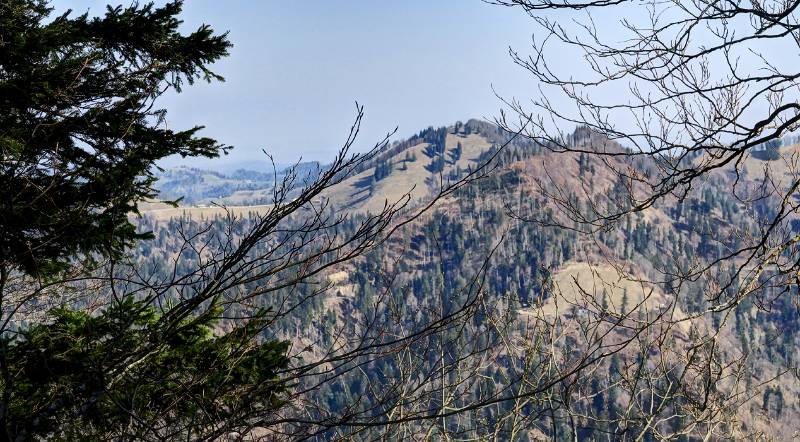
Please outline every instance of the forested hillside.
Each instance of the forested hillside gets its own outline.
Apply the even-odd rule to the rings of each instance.
[[[438,22],[432,2],[327,7],[306,2],[252,4],[217,10],[223,29],[198,21],[221,2],[194,2],[186,15],[182,0],[72,9],[55,0],[0,1],[0,441],[512,440],[634,441],[791,440],[800,437],[800,283],[800,74],[790,56],[800,42],[800,2],[657,2],[525,0],[478,1],[481,7],[520,11],[529,51],[499,41],[497,31],[519,32],[521,24],[480,11],[473,26],[466,6],[440,8]],[[497,67],[491,53],[498,45],[530,82],[513,76],[514,91],[534,97],[504,96],[505,86],[488,88],[500,109],[493,118],[424,129],[402,141],[363,126],[366,110],[356,101],[349,129],[341,124],[340,94],[365,94],[400,122],[487,111],[479,91]],[[325,161],[276,166],[272,156],[298,158],[324,145]],[[232,78],[226,89],[201,86],[201,102],[179,94],[198,83],[222,83]],[[160,167],[186,159],[188,164],[219,164],[220,170]],[[260,161],[252,150],[263,143],[275,143]],[[235,146],[242,161],[223,161]]]
[[[327,436],[428,435],[500,436],[526,440],[567,437],[654,440],[667,436],[691,441],[711,430],[734,437],[792,437],[791,423],[800,418],[799,385],[795,372],[800,327],[794,293],[783,297],[769,284],[769,270],[760,276],[756,294],[728,310],[721,309],[728,300],[708,298],[709,288],[724,285],[735,294],[744,280],[723,257],[746,244],[762,226],[775,201],[752,197],[750,205],[732,197],[728,190],[735,179],[742,190],[756,195],[765,184],[764,175],[786,173],[780,159],[791,156],[795,146],[775,147],[777,155],[748,158],[746,178],[720,169],[681,199],[666,199],[645,210],[619,218],[613,227],[595,228],[573,214],[590,213],[595,207],[625,207],[632,185],[609,171],[609,163],[645,176],[657,174],[656,165],[645,158],[600,159],[584,153],[554,153],[551,146],[525,141],[488,123],[472,120],[449,127],[425,130],[410,139],[390,144],[320,197],[320,206],[343,220],[335,226],[338,234],[351,235],[376,211],[399,200],[410,200],[407,212],[426,205],[446,183],[458,180],[490,158],[493,171],[436,201],[431,210],[397,226],[397,231],[358,259],[329,267],[310,282],[262,291],[266,281],[253,282],[250,308],[267,308],[274,316],[267,337],[290,341],[295,362],[321,360],[355,345],[353,340],[402,336],[438,318],[463,311],[471,318],[457,326],[422,335],[399,351],[314,366],[297,384],[301,393],[293,411],[310,419],[285,431]],[[131,257],[141,270],[162,278],[201,267],[218,236],[238,237],[258,223],[258,214],[239,211],[203,219],[189,211],[175,218],[142,216],[137,229],[154,232],[155,239],[141,243]],[[569,136],[570,146],[605,152],[626,152],[624,147],[580,127]],[[401,418],[463,408],[469,410],[434,422]],[[716,278],[693,278],[692,268],[709,266]],[[262,243],[252,254],[268,253],[276,243]],[[372,419],[389,421],[377,427],[356,425]],[[187,247],[186,238],[194,238],[206,247]],[[783,227],[789,235],[800,225],[793,222]],[[325,422],[343,423],[326,429]]]

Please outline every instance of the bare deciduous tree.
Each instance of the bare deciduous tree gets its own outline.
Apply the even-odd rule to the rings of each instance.
[[[789,311],[797,292],[798,253],[797,200],[800,177],[795,149],[776,149],[800,127],[800,111],[796,52],[800,43],[798,1],[741,2],[725,1],[646,2],[604,1],[497,0],[490,3],[521,9],[535,24],[531,53],[510,50],[513,60],[532,75],[541,92],[529,106],[517,99],[503,98],[508,110],[496,121],[511,131],[526,126],[521,135],[536,140],[569,161],[589,162],[600,171],[582,177],[578,197],[559,187],[554,177],[544,176],[537,181],[538,191],[560,209],[554,218],[508,208],[518,219],[577,230],[597,241],[639,216],[651,217],[668,210],[676,212],[667,228],[689,229],[691,254],[668,245],[650,250],[659,264],[647,280],[668,296],[664,320],[632,325],[633,330],[671,329],[658,333],[666,338],[683,335],[684,348],[667,345],[671,339],[655,340],[645,369],[632,378],[622,370],[615,381],[633,398],[644,392],[652,396],[644,409],[633,404],[626,419],[643,418],[656,436],[667,438],[690,435],[707,438],[751,436],[764,429],[735,423],[746,403],[770,381],[778,377],[790,383],[796,352],[784,357],[768,374],[755,367],[765,361],[747,361],[757,349],[724,342],[733,327],[749,327],[741,311]],[[696,219],[683,221],[681,208],[705,199],[723,200],[737,215],[726,215],[731,224],[717,223],[705,229]],[[674,409],[669,432],[656,416],[659,402]],[[625,254],[611,249],[603,258],[619,268],[624,268]],[[571,135],[562,129],[577,125],[580,129]],[[704,223],[716,215],[707,213]]]

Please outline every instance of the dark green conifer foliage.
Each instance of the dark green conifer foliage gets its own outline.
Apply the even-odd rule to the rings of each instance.
[[[155,196],[153,169],[157,160],[171,155],[215,157],[229,148],[212,139],[198,136],[201,126],[175,131],[165,125],[166,110],[156,108],[156,99],[169,89],[177,90],[197,80],[223,80],[207,66],[226,55],[231,45],[224,34],[216,34],[206,25],[187,35],[179,32],[182,1],[172,1],[158,7],[134,2],[128,7],[109,7],[102,17],[59,15],[43,0],[11,0],[0,2],[0,264],[0,295],[3,312],[20,307],[8,304],[8,276],[23,272],[38,278],[53,279],[72,262],[99,256],[116,258],[137,241],[151,235],[137,231],[129,219],[140,201]],[[191,299],[157,311],[151,297],[126,294],[95,313],[62,308],[50,312],[50,320],[27,327],[14,323],[0,331],[0,440],[217,440],[233,432],[247,432],[282,405],[286,384],[277,373],[287,366],[287,343],[260,339],[267,324],[267,311],[252,312],[249,321],[227,325],[225,332],[211,333],[222,314],[217,297],[205,303]]]
[[[53,17],[53,9],[45,0],[11,0],[0,3],[0,156],[0,264],[20,267],[30,274],[39,274],[63,267],[65,261],[76,254],[116,255],[144,234],[137,233],[127,217],[141,200],[155,196],[151,171],[156,161],[170,155],[214,157],[228,148],[211,139],[196,135],[202,126],[177,131],[165,127],[165,111],[155,106],[156,99],[170,88],[180,92],[182,85],[199,80],[223,80],[207,66],[225,55],[231,46],[225,34],[219,35],[206,25],[185,36],[178,31],[182,1],[172,1],[159,8],[150,4],[108,8],[101,18],[67,13]]]
[[[213,309],[197,317],[185,320],[175,332],[165,330],[154,308],[129,297],[95,317],[84,312],[61,309],[54,312],[55,322],[31,327],[15,339],[5,339],[7,370],[14,374],[13,382],[3,386],[8,397],[4,414],[5,434],[16,440],[31,440],[42,437],[70,440],[108,440],[126,433],[144,440],[159,439],[166,434],[191,438],[215,433],[214,428],[236,429],[247,426],[246,421],[236,419],[245,407],[246,415],[257,415],[261,411],[272,411],[281,405],[280,397],[285,388],[276,374],[277,368],[287,365],[286,352],[289,343],[270,341],[252,349],[242,345],[260,331],[260,321],[253,321],[225,335],[213,337],[210,329],[219,310]]]

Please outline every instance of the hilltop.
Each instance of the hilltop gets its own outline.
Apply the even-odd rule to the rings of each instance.
[[[669,196],[644,211],[589,234],[578,233],[581,226],[563,215],[564,204],[574,205],[590,216],[593,208],[624,204],[625,186],[611,170],[635,170],[641,177],[654,176],[658,167],[648,158],[614,157],[605,161],[578,153],[555,153],[529,140],[515,139],[490,123],[474,120],[442,128],[427,128],[409,139],[389,144],[371,160],[324,194],[333,211],[351,213],[355,221],[409,195],[409,209],[430,199],[446,182],[459,179],[497,153],[492,173],[444,199],[368,256],[321,276],[331,287],[312,304],[304,306],[296,320],[275,333],[318,352],[317,343],[324,342],[322,322],[334,327],[345,326],[369,309],[369,300],[393,286],[402,288],[403,297],[395,301],[410,311],[429,311],[439,290],[457,297],[457,288],[479,273],[485,257],[492,256],[485,289],[498,305],[508,304],[520,324],[532,321],[572,324],[598,314],[625,315],[634,310],[640,319],[666,314],[672,324],[663,349],[676,364],[683,361],[693,336],[716,331],[717,353],[721,361],[745,361],[754,375],[745,386],[731,383],[730,388],[741,388],[742,399],[736,416],[743,434],[754,431],[785,439],[792,432],[774,424],[800,419],[800,385],[794,377],[780,374],[783,367],[799,356],[800,322],[794,319],[792,302],[781,297],[767,310],[747,300],[728,316],[697,315],[711,303],[704,295],[712,281],[689,281],[677,288],[661,283],[669,272],[715,261],[737,242],[747,240],[743,233],[760,229],[753,208],[727,191],[736,179],[741,189],[758,189],[764,176],[789,177],[799,148],[795,145],[776,148],[776,153],[746,157],[747,176],[737,177],[723,170],[703,182],[682,200]],[[145,210],[157,219],[145,217],[145,227],[170,231],[175,220],[221,220],[222,208],[189,207]],[[580,127],[569,138],[570,142],[591,149],[622,152],[626,148]],[[170,236],[161,236],[146,254],[153,259],[172,256]],[[269,188],[238,190],[222,202],[248,201],[242,195],[261,200],[269,193]],[[636,358],[635,347],[622,352],[597,370],[611,370]],[[240,216],[245,229],[249,213],[270,209],[270,204],[233,206],[232,213]],[[554,346],[575,345],[579,328],[562,335]],[[624,393],[600,405],[608,411],[624,406]],[[612,333],[610,339],[625,339],[625,329]],[[757,208],[770,201],[756,201]]]

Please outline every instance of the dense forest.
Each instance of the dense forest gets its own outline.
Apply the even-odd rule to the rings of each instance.
[[[796,364],[800,323],[792,299],[779,294],[766,283],[755,298],[738,304],[732,315],[702,313],[722,302],[706,299],[707,280],[665,282],[666,275],[704,263],[714,263],[728,251],[740,247],[743,236],[725,233],[756,231],[772,205],[768,198],[747,207],[723,192],[731,177],[721,173],[680,201],[665,201],[649,211],[622,217],[616,227],[587,235],[555,225],[559,210],[554,202],[536,194],[534,182],[545,164],[555,160],[559,166],[549,173],[567,190],[564,200],[578,207],[589,204],[584,189],[594,189],[607,204],[625,204],[625,187],[602,174],[603,165],[585,153],[563,158],[534,143],[514,142],[503,147],[496,159],[493,173],[462,188],[363,256],[322,276],[311,287],[288,287],[254,301],[254,306],[276,312],[267,338],[290,340],[299,358],[313,358],[336,345],[338,336],[358,335],[363,328],[391,334],[422,327],[434,316],[464,307],[475,293],[475,278],[480,278],[481,304],[474,312],[468,330],[452,330],[416,342],[405,350],[414,357],[415,386],[433,381],[454,396],[445,405],[440,397],[414,398],[427,408],[460,407],[524,389],[519,379],[554,362],[549,354],[539,354],[540,361],[507,350],[491,355],[493,363],[474,367],[476,378],[464,386],[457,382],[460,370],[485,349],[502,347],[508,336],[543,339],[531,331],[539,320],[551,327],[568,329],[597,315],[616,315],[642,322],[665,309],[698,316],[691,325],[674,327],[667,338],[673,351],[712,329],[721,334],[716,354],[726,364],[739,359],[748,374],[742,391],[751,398],[743,401],[738,416],[744,428],[761,428],[767,422],[790,422],[800,410],[794,382],[775,381],[764,389],[762,380]],[[436,434],[495,435],[525,439],[570,437],[604,439],[610,434],[625,438],[643,435],[643,440],[656,440],[661,434],[679,433],[687,422],[680,420],[682,402],[695,400],[687,391],[676,391],[657,416],[664,421],[651,431],[633,406],[647,409],[653,400],[625,385],[626,372],[648,357],[629,349],[593,363],[590,377],[573,391],[551,392],[546,402],[529,402],[520,410],[515,402],[499,402],[436,428]],[[386,415],[400,398],[380,395],[398,395],[396,383],[409,362],[392,355],[351,360],[333,372],[310,377],[307,404],[302,410],[321,422],[334,419],[346,425],[323,433],[328,437],[372,430],[347,428],[346,420]],[[155,232],[155,240],[141,243],[132,257],[138,268],[158,273],[188,273],[202,264],[203,253],[185,247],[182,238],[201,234],[210,237],[251,230],[257,215],[219,215],[201,222],[187,215],[162,221],[146,216],[139,219],[138,230]],[[485,158],[511,137],[492,125],[475,121],[425,132],[379,155],[372,163],[376,181],[392,176],[392,164],[443,158],[446,151],[461,149],[459,140],[477,132],[487,139],[488,149],[479,156]],[[548,343],[562,352],[574,351],[576,359],[588,343],[586,335],[566,333]],[[610,143],[580,127],[569,137],[572,143],[588,145]],[[335,228],[349,236],[368,215],[355,212]],[[728,280],[733,294],[739,280],[732,268],[719,264],[715,283]],[[425,156],[414,161],[405,149],[424,145]],[[560,312],[551,311],[556,297],[561,297]],[[636,167],[645,171],[654,166],[642,160]],[[621,340],[636,329],[617,331]],[[319,284],[330,287],[316,295]],[[507,417],[516,414],[524,425]],[[422,425],[402,431],[421,431]],[[429,168],[431,177],[442,171]],[[503,327],[488,325],[503,320]],[[445,354],[433,350],[449,348]]]

